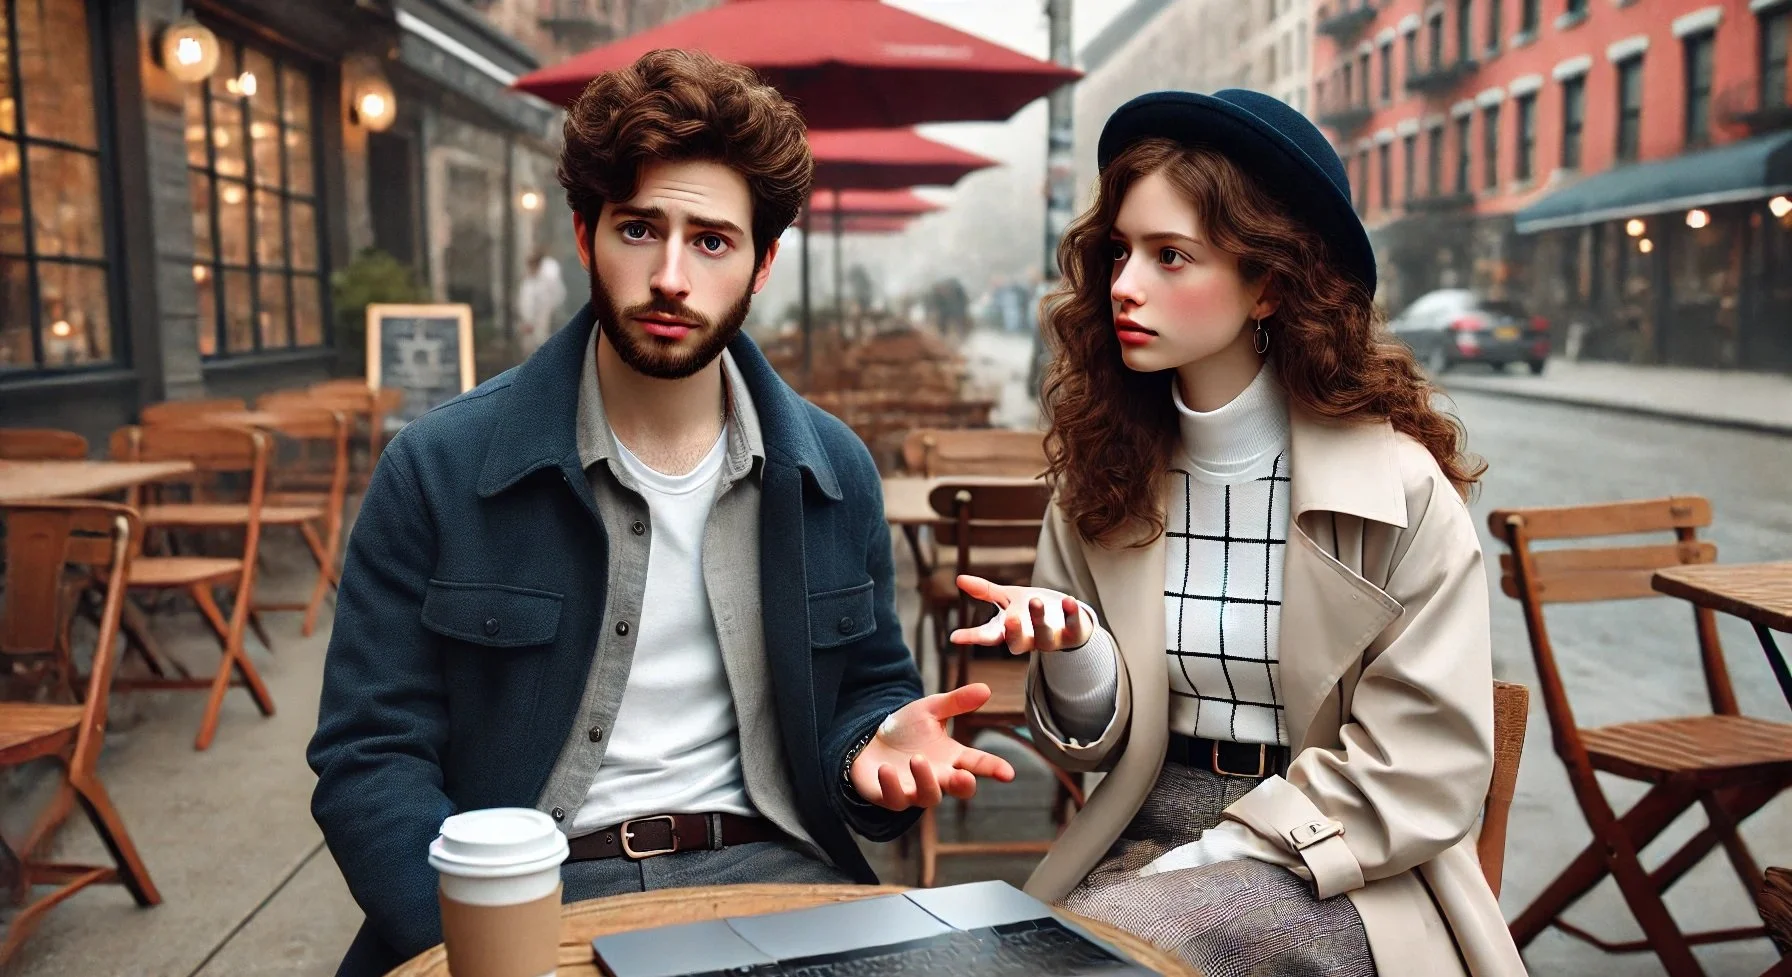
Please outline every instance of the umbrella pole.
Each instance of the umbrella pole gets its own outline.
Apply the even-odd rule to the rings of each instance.
[[[803,359],[803,384],[808,387],[812,372],[812,316],[810,296],[810,251],[811,207],[806,204],[802,210],[801,231],[802,244],[800,265],[801,271],[801,293],[800,306]]]
[[[843,229],[843,217],[837,196],[833,214],[834,274],[834,282],[837,328],[844,337],[846,330],[843,284],[843,247],[842,243]]]

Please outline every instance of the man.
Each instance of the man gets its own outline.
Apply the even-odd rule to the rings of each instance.
[[[310,763],[319,777],[312,810],[366,919],[340,973],[376,974],[440,941],[439,913],[426,848],[446,816],[469,809],[524,805],[549,813],[571,839],[563,892],[568,901],[661,887],[765,881],[874,882],[851,834],[890,840],[943,795],[970,796],[980,776],[1012,779],[1009,764],[947,738],[943,722],[988,700],[984,685],[925,698],[894,613],[892,552],[874,463],[851,431],[789,390],[740,328],[777,255],[777,240],[809,194],[813,166],[798,112],[745,69],[688,52],[659,51],[595,80],[568,112],[561,169],[592,301],[523,365],[414,421],[391,441],[376,469],[348,550]]]
[[[552,333],[560,307],[566,296],[566,289],[562,278],[560,264],[551,256],[538,249],[531,254],[526,264],[526,274],[518,289],[517,302],[517,323],[520,352],[525,359],[533,354]]]

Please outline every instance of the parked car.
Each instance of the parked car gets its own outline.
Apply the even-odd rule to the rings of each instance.
[[[1529,316],[1516,301],[1487,299],[1467,289],[1448,289],[1429,292],[1417,299],[1389,324],[1397,337],[1404,341],[1434,376],[1462,363],[1486,363],[1498,371],[1513,363],[1525,363],[1533,374],[1542,374],[1550,350],[1549,323],[1541,316]]]

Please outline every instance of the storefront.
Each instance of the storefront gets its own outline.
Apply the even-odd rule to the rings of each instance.
[[[1669,159],[1612,170],[1567,188],[1517,214],[1516,230],[1531,237],[1530,271],[1537,286],[1538,311],[1568,324],[1563,350],[1596,360],[1792,372],[1792,242],[1792,134],[1780,132]]]
[[[379,246],[413,266],[435,300],[471,303],[483,334],[500,339],[509,334],[517,282],[531,250],[571,251],[571,232],[556,220],[551,179],[557,111],[506,86],[535,62],[475,13],[450,0],[0,0],[0,413],[0,424],[75,429],[97,444],[150,401],[197,396],[253,396],[353,369],[358,333],[339,335],[330,278],[365,248]]]

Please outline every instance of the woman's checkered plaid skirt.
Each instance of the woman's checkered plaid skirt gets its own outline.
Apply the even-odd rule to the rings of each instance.
[[[1197,840],[1206,829],[1219,823],[1223,810],[1259,783],[1253,779],[1226,777],[1167,761],[1157,784],[1105,858],[1064,901],[1064,908],[1111,924],[1180,955],[1207,977],[1373,977],[1376,973],[1360,916],[1346,895],[1319,901],[1308,883],[1282,867],[1248,859],[1142,877],[1137,871],[1174,847]]]

